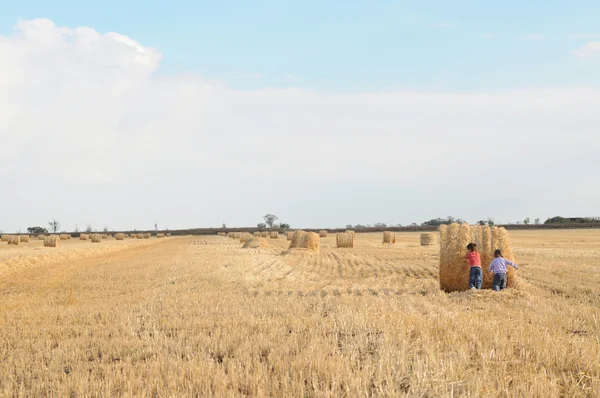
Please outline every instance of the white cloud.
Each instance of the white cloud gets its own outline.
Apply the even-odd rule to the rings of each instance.
[[[576,49],[571,51],[571,54],[577,57],[582,58],[590,58],[600,56],[600,41],[591,41]]]
[[[90,28],[60,28],[46,20],[20,21],[14,34],[0,37],[0,206],[4,210],[0,227],[6,231],[42,224],[55,216],[65,227],[90,222],[96,227],[125,228],[151,228],[154,222],[171,228],[213,225],[255,225],[269,211],[297,227],[342,226],[348,223],[385,221],[406,223],[450,215],[475,220],[491,216],[499,221],[519,218],[531,211],[548,215],[594,215],[600,200],[600,172],[597,160],[600,91],[580,89],[486,93],[457,93],[402,90],[374,93],[334,94],[298,88],[237,90],[194,74],[171,75],[155,74],[161,54],[119,34],[101,34]],[[586,188],[587,196],[573,203],[571,193]]]
[[[484,39],[490,39],[497,38],[498,36],[497,34],[491,33],[485,33],[480,36]]]
[[[441,22],[443,23],[438,23],[431,25],[432,28],[441,29],[445,29],[452,28],[455,26],[451,23],[447,22]]]
[[[600,37],[600,34],[596,33],[577,33],[570,35],[571,38],[578,39],[588,39]]]
[[[540,34],[536,33],[532,33],[524,36],[522,37],[526,40],[535,41],[543,40],[545,38]]]

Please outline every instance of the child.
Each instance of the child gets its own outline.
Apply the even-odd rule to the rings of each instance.
[[[477,249],[477,245],[474,243],[469,243],[467,246],[468,253],[466,258],[469,262],[470,266],[470,271],[469,284],[471,289],[481,289],[483,276],[481,264],[480,254]]]
[[[506,288],[507,280],[507,265],[508,265],[518,270],[518,266],[512,262],[502,257],[502,254],[500,250],[495,250],[494,255],[494,260],[490,263],[489,271],[494,274],[493,285],[493,290],[498,291],[502,290]]]

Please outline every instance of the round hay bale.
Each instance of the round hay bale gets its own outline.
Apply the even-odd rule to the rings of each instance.
[[[290,241],[292,240],[292,237],[294,233],[295,232],[289,231],[286,234],[287,240]]]
[[[101,243],[103,238],[103,235],[101,234],[92,234],[91,237],[91,242],[94,243]]]
[[[171,233],[166,233],[166,236],[169,237],[171,236]]]
[[[144,234],[140,233],[139,233],[135,235],[136,237],[136,239],[142,239],[144,238]]]
[[[46,236],[44,239],[44,247],[58,247],[59,245],[60,237],[56,235],[49,235],[51,236]]]
[[[20,241],[23,242],[29,242],[30,240],[30,236],[28,235],[21,235],[20,237]]]
[[[395,244],[396,242],[395,232],[387,231],[386,230],[383,234],[383,244]]]
[[[62,240],[67,240],[69,239],[67,234],[59,234],[59,239]]]
[[[436,234],[432,233],[422,233],[420,236],[420,245],[423,246],[432,246],[437,244],[437,238]]]
[[[355,239],[355,235],[351,232],[346,232],[342,233],[337,233],[336,236],[336,246],[339,248],[352,248],[354,247]]]
[[[2,234],[0,238],[1,238],[0,240],[3,242],[8,242],[9,238],[9,235],[7,234]]]
[[[253,234],[254,237],[260,237],[261,235],[262,234],[258,231],[255,231]]]
[[[469,278],[470,266],[465,257],[467,253],[466,244],[471,243],[476,243],[482,260],[483,276],[482,289],[491,289],[493,284],[493,277],[487,270],[491,261],[494,257],[493,254],[496,249],[502,250],[504,257],[510,260],[515,261],[507,231],[503,228],[484,226],[471,226],[467,224],[452,224],[448,226],[440,226],[440,288],[446,292],[459,291],[465,291],[469,289]],[[507,287],[516,287],[518,283],[517,271],[509,267],[507,274]]]
[[[261,237],[265,238],[268,237],[269,237],[269,233],[266,231],[262,231],[261,233]]]
[[[8,245],[19,245],[20,243],[20,236],[16,235],[10,235],[8,241]]]
[[[151,234],[149,233],[144,233],[143,236],[144,239],[149,239],[151,236]]]
[[[278,231],[271,231],[270,234],[270,238],[273,239],[277,239],[279,238],[279,234]]]
[[[157,233],[156,236],[157,238],[161,238],[165,237],[165,234],[163,233]]]
[[[80,240],[87,240],[89,239],[89,235],[87,234],[80,234]]]
[[[319,237],[322,238],[327,238],[328,236],[328,231],[324,230],[320,230],[322,231],[319,231]]]
[[[115,239],[118,240],[124,240],[125,236],[124,233],[118,233],[114,235]]]
[[[243,246],[243,248],[266,248],[271,247],[267,241],[263,238],[259,237],[251,236],[251,238],[246,241]]]
[[[289,249],[305,249],[309,251],[316,252],[320,252],[320,238],[318,234],[313,232],[307,232],[299,230],[294,232],[290,244]]]
[[[245,243],[249,240],[253,238],[253,235],[247,232],[243,232],[245,233],[240,233],[240,235],[239,239],[240,243]]]

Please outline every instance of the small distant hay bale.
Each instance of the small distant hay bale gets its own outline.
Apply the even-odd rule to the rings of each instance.
[[[336,246],[339,248],[353,248],[355,243],[355,237],[354,233],[350,232],[346,232],[342,233],[337,233],[336,236]]]
[[[313,232],[309,232],[298,230],[293,233],[290,243],[289,249],[305,249],[309,251],[316,252],[320,252],[320,238],[318,234]]]
[[[45,236],[44,239],[44,247],[58,247],[59,245],[60,237],[57,235],[52,235],[48,236]]]
[[[432,246],[437,244],[437,239],[436,234],[432,233],[422,233],[420,236],[420,245],[423,246]]]
[[[319,231],[319,236],[320,238],[324,238],[328,237],[328,231],[324,230],[320,230],[322,231]]]
[[[90,239],[92,243],[101,243],[103,238],[103,235],[101,234],[92,234]]]
[[[271,231],[270,234],[270,238],[273,239],[277,239],[279,238],[279,234],[278,231]]]
[[[263,238],[261,237],[251,236],[251,238],[246,241],[243,246],[243,248],[266,248],[271,247],[267,241]]]
[[[288,242],[289,241],[291,241],[294,233],[295,232],[289,231],[286,234]]]
[[[384,231],[383,236],[383,244],[394,244],[396,243],[396,239],[395,232],[388,231]]]
[[[125,236],[125,234],[123,233],[118,233],[114,235],[115,239],[118,240],[124,240]]]
[[[254,237],[260,237],[261,235],[260,231],[255,231],[253,234]]]
[[[253,235],[247,232],[243,232],[245,233],[240,233],[240,235],[239,239],[240,243],[245,243],[249,240],[253,238]]]
[[[266,231],[262,231],[261,233],[261,237],[265,238],[268,237],[269,237],[269,233]]]
[[[2,242],[8,242],[9,238],[10,235],[6,234],[2,234],[1,237],[0,236]]]
[[[144,239],[149,239],[151,236],[151,234],[149,233],[144,233],[143,236]]]
[[[164,238],[165,236],[165,234],[163,233],[157,233],[156,236],[158,238]]]
[[[169,237],[171,236],[171,233],[166,233],[166,236]]]
[[[45,240],[46,236],[47,235],[42,234],[37,236],[38,240]]]
[[[459,291],[465,291],[469,289],[469,278],[470,266],[466,258],[467,251],[466,246],[470,243],[477,244],[481,259],[483,271],[483,280],[482,289],[491,289],[493,284],[493,276],[486,270],[493,259],[495,250],[500,248],[504,257],[510,260],[515,261],[507,231],[503,228],[484,226],[471,226],[467,224],[440,225],[440,288],[446,292]],[[507,271],[507,287],[516,287],[518,283],[517,272],[510,266]]]
[[[29,242],[30,240],[30,236],[28,235],[21,235],[20,237],[20,241],[23,242]]]
[[[20,236],[16,235],[10,235],[8,239],[8,245],[19,245],[20,243]]]
[[[142,239],[144,238],[144,234],[140,233],[138,233],[137,235],[136,233],[136,238],[138,239]]]
[[[89,235],[87,234],[80,234],[80,240],[87,240],[89,239]]]
[[[59,237],[60,240],[67,240],[69,239],[69,235],[67,234],[60,234]]]

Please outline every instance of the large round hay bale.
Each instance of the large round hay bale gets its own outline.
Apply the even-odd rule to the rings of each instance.
[[[19,245],[20,243],[20,236],[16,235],[10,235],[8,241],[8,245]]]
[[[320,250],[320,238],[318,234],[313,232],[308,232],[299,230],[294,232],[291,239],[289,249],[305,249],[310,251],[317,252]]]
[[[342,233],[337,233],[336,236],[336,246],[339,248],[352,248],[354,247],[355,239],[355,235],[351,232],[346,232]]]
[[[277,239],[279,238],[279,234],[278,231],[271,231],[270,234],[270,238],[273,239]]]
[[[92,234],[91,237],[91,242],[94,243],[101,243],[103,238],[103,235],[101,234]]]
[[[262,231],[261,233],[261,237],[265,238],[268,237],[269,237],[269,233],[266,231]]]
[[[80,234],[80,240],[87,240],[89,239],[89,235],[87,234]]]
[[[322,238],[326,238],[328,235],[328,231],[324,230],[320,230],[322,231],[319,231],[319,237]]]
[[[420,236],[420,245],[423,246],[432,246],[437,244],[437,238],[436,234],[432,233],[422,233]]]
[[[266,248],[270,247],[269,243],[263,238],[259,237],[251,236],[251,238],[246,241],[243,246],[243,248]]]
[[[245,243],[249,240],[253,238],[253,235],[247,232],[242,232],[244,233],[240,233],[240,235],[239,239],[240,243]]]
[[[387,231],[386,230],[383,234],[383,244],[395,244],[396,242],[395,232]]]
[[[56,235],[52,235],[48,236],[45,236],[44,241],[44,247],[58,247],[60,239],[60,237]]]
[[[466,246],[470,243],[476,243],[482,260],[483,276],[482,289],[491,289],[493,284],[493,276],[486,270],[494,257],[493,252],[498,248],[503,252],[503,256],[511,261],[515,261],[507,231],[503,228],[484,226],[471,226],[467,224],[451,224],[450,226],[440,225],[440,288],[447,292],[469,290],[469,280],[470,266],[466,258],[467,251]],[[507,274],[507,287],[515,287],[518,282],[517,272],[509,266]]]
[[[20,237],[20,241],[23,242],[29,242],[30,240],[30,236],[28,235],[21,235]]]
[[[116,233],[114,236],[116,240],[124,240],[125,236],[124,233]]]

